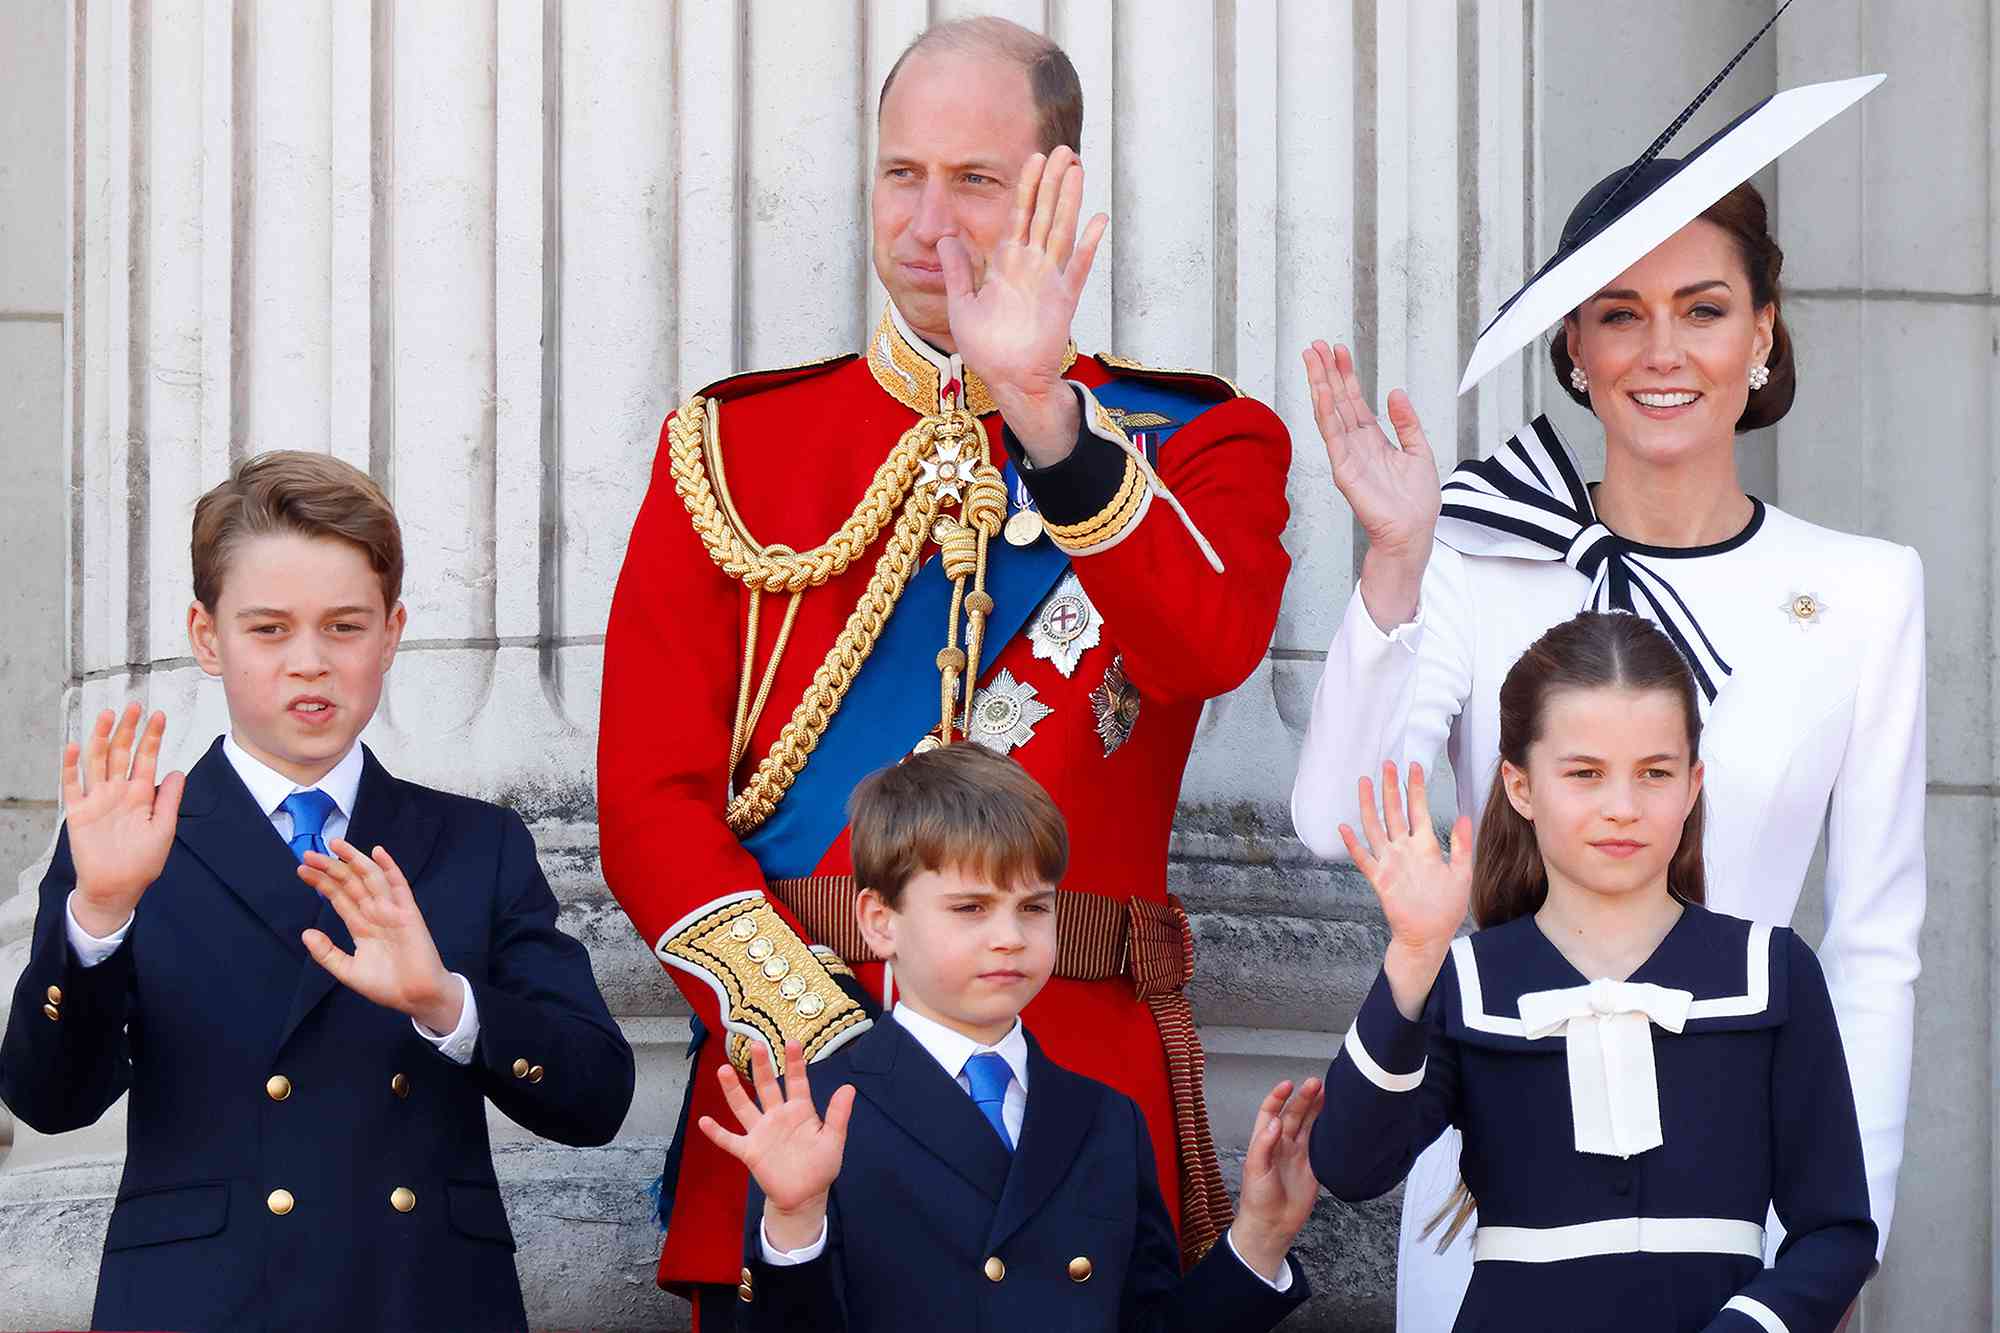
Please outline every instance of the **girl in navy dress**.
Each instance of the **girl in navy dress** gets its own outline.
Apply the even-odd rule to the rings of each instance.
[[[1454,1328],[1459,1333],[1560,1329],[1653,1333],[1832,1333],[1874,1263],[1875,1241],[1850,1082],[1826,986],[1812,951],[1789,930],[1706,911],[1703,905],[1701,721],[1693,676],[1668,637],[1630,613],[1586,613],[1545,633],[1508,672],[1500,691],[1500,760],[1474,854],[1447,857],[1433,833],[1421,767],[1410,765],[1406,802],[1393,764],[1384,765],[1380,814],[1369,779],[1360,780],[1361,836],[1343,824],[1340,835],[1379,896],[1391,936],[1380,974],[1330,1068],[1311,1155],[1318,1178],[1336,1197],[1355,1202],[1386,1193],[1448,1125],[1462,1131],[1462,1191],[1435,1224],[1449,1235],[1477,1208],[1473,1278]],[[1773,1206],[1787,1236],[1766,1269],[1763,1224]],[[1459,819],[1452,845],[1471,846],[1471,821]],[[1454,940],[1469,904],[1479,931]]]

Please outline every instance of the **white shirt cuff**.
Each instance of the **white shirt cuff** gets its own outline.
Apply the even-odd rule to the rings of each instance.
[[[1387,631],[1382,630],[1367,607],[1365,597],[1357,583],[1352,599],[1369,634],[1378,642],[1398,644],[1412,652],[1416,651],[1420,642],[1419,635],[1425,621],[1424,608],[1421,601],[1409,620]]]
[[[760,1220],[759,1237],[764,1262],[773,1266],[794,1266],[810,1262],[819,1257],[824,1250],[828,1239],[828,1223],[824,1217],[817,1238],[806,1246],[792,1250],[779,1250],[773,1244],[763,1223]]]
[[[479,1034],[479,1021],[473,991],[467,979],[460,974],[453,973],[461,988],[462,1010],[458,1024],[450,1034],[438,1034],[412,1018],[411,1022],[418,1034],[433,1045],[440,1053],[455,1064],[466,1065],[470,1063]]]
[[[1233,1229],[1225,1232],[1231,1253],[1244,1268],[1253,1274],[1276,1292],[1282,1294],[1288,1292],[1292,1284],[1293,1278],[1292,1267],[1288,1258],[1282,1261],[1280,1273],[1275,1280],[1263,1274],[1247,1263],[1234,1245]]]
[[[73,910],[74,889],[66,901],[66,935],[72,953],[81,967],[87,969],[99,965],[118,949],[128,934],[136,914],[130,917],[109,936],[101,938],[90,935],[79,924]]]

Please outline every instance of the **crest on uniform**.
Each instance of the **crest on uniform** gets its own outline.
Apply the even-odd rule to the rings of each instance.
[[[1034,727],[1055,710],[1037,700],[1035,686],[1018,680],[1003,667],[988,685],[977,692],[973,704],[968,739],[1002,754],[1027,743],[1034,736]]]
[[[1069,570],[1038,611],[1029,632],[1033,656],[1051,662],[1066,679],[1073,674],[1083,653],[1100,642],[1103,618],[1089,598],[1074,570]]]
[[[1139,692],[1130,682],[1124,671],[1121,654],[1114,657],[1101,682],[1091,691],[1090,698],[1098,735],[1107,759],[1129,739],[1138,718],[1142,701]]]

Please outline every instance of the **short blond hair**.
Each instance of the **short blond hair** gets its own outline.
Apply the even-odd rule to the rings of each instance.
[[[894,910],[910,880],[924,871],[960,870],[997,887],[1059,883],[1068,863],[1068,839],[1063,817],[1048,792],[1015,761],[977,744],[965,741],[911,756],[862,780],[850,800],[851,854],[858,884],[874,891]]]
[[[273,534],[335,538],[361,548],[382,584],[385,612],[398,602],[405,564],[399,523],[387,495],[368,474],[332,456],[306,451],[269,451],[236,464],[227,479],[210,490],[196,503],[191,538],[194,597],[212,613],[216,608],[231,554],[245,538]]]

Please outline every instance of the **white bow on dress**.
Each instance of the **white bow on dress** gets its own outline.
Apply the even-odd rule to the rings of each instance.
[[[1626,1158],[1662,1145],[1663,1137],[1651,1026],[1656,1025],[1675,1034],[1683,1030],[1693,999],[1691,992],[1652,984],[1598,980],[1583,986],[1521,995],[1518,1008],[1528,1040],[1564,1035],[1576,1147],[1579,1152]]]

